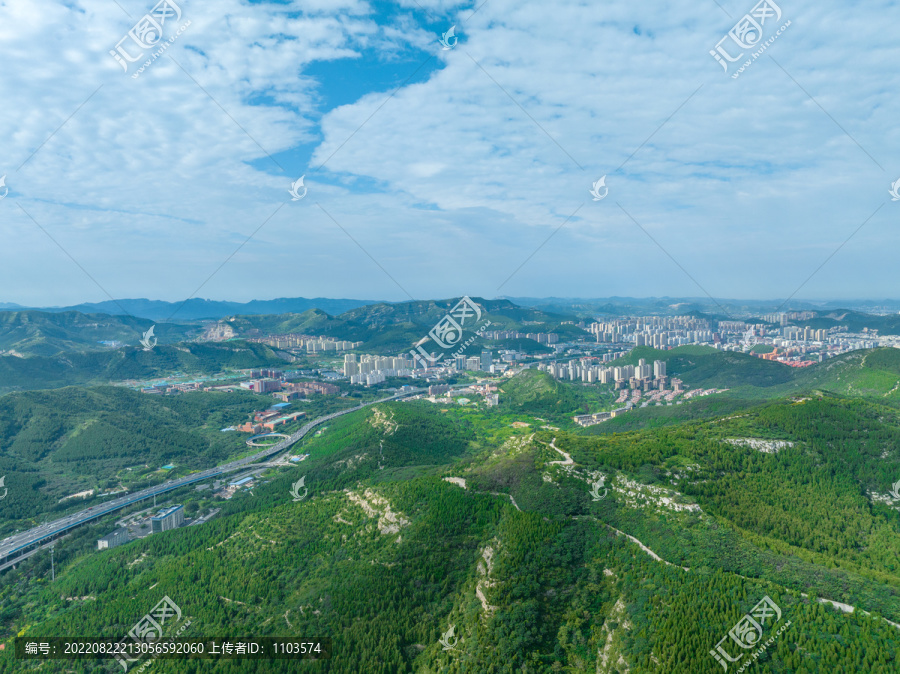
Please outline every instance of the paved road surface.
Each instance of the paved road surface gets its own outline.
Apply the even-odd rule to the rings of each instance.
[[[358,410],[371,405],[421,393],[422,389],[416,389],[320,417],[308,423],[288,438],[251,456],[167,482],[124,496],[16,534],[0,542],[0,571],[13,563],[8,557],[20,552],[80,525],[121,509],[139,501],[176,489],[182,486],[202,481],[224,473],[247,468],[249,464],[257,463],[262,459],[285,450],[302,438],[314,427],[335,418]]]

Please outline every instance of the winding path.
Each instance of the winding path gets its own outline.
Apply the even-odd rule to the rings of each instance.
[[[607,527],[618,534],[624,536],[640,547],[643,551],[654,559],[667,565],[682,569],[686,572],[690,572],[690,567],[680,567],[669,562],[661,557],[633,536],[625,533],[603,522],[592,516],[582,516],[575,519],[591,519]],[[856,607],[848,604],[820,597],[814,599],[820,603],[831,605],[845,613],[855,613]],[[762,578],[753,578],[732,572],[728,572],[749,581],[773,583]],[[900,624],[894,622],[882,617],[883,620],[894,627],[900,630]],[[858,609],[864,615],[871,615],[868,611]],[[807,598],[811,598],[808,594],[800,592],[801,596]]]
[[[509,498],[512,504],[516,509],[517,511],[522,512],[511,494],[498,492],[488,492],[492,495],[499,496],[505,496]]]
[[[559,453],[565,458],[561,461],[552,461],[547,465],[574,465],[574,462],[570,454],[566,453],[555,445],[556,438],[554,437],[549,446]]]

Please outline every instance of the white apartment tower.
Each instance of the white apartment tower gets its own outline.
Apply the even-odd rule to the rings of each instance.
[[[654,378],[657,378],[666,376],[666,361],[655,360],[653,364],[653,374]]]

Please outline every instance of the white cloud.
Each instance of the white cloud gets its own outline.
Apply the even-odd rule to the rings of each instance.
[[[733,24],[716,7],[692,6],[646,16],[624,3],[605,7],[602,13],[581,3],[525,4],[494,0],[462,32],[458,48],[441,54],[447,63],[428,82],[405,87],[366,127],[331,160],[328,168],[377,177],[400,191],[447,211],[476,207],[505,214],[520,224],[503,232],[520,242],[518,257],[497,266],[512,270],[584,200],[588,204],[533,258],[512,294],[696,294],[698,288],[614,204],[618,200],[710,293],[741,296],[788,295],[882,202],[889,177],[772,61],[764,57],[735,81],[725,76],[707,52]],[[846,10],[823,15],[819,6],[808,3],[783,10],[792,24],[770,51],[884,167],[898,139],[890,120],[897,115],[896,73],[873,64],[895,62],[898,49],[880,27],[897,8],[879,7],[874,15]],[[876,254],[883,266],[860,264],[855,273],[821,275],[808,289],[819,296],[894,292],[887,252],[863,248],[885,234],[881,213],[839,255],[849,260]],[[377,104],[379,93],[332,112],[324,119],[325,139],[316,158],[327,156]],[[606,173],[612,196],[600,204],[589,201],[589,183]],[[873,69],[858,71],[853,56],[861,50]],[[482,231],[497,225],[488,218],[472,226]],[[818,67],[815,52],[827,52],[825,69]]]
[[[165,56],[132,81],[107,53],[150,5],[123,2],[132,19],[112,3],[80,5],[12,0],[0,7],[0,52],[6,65],[0,88],[4,167],[11,195],[0,203],[0,280],[10,301],[59,304],[104,297],[17,207],[18,200],[113,296],[184,297],[207,277],[286,199],[289,183],[305,172],[308,198],[285,206],[200,293],[230,300],[285,295],[405,298],[390,279],[314,205],[318,200],[413,296],[494,295],[500,283],[580,206],[584,205],[499,292],[512,295],[698,295],[696,286],[615,204],[619,203],[711,293],[721,296],[787,296],[885,200],[887,204],[800,294],[812,296],[894,295],[892,210],[886,189],[900,174],[896,68],[900,49],[884,27],[896,23],[900,9],[885,2],[864,8],[781,2],[789,27],[767,51],[833,116],[833,121],[766,54],[733,81],[707,53],[752,3],[728,2],[729,19],[714,3],[650,9],[623,2],[602,6],[572,0],[541,4],[491,0],[472,16],[472,4],[420,0],[386,24],[369,4],[353,1],[250,5],[234,0],[208,5],[181,3],[189,27],[168,50],[191,77]],[[336,60],[350,76],[375,49],[404,85],[388,101],[394,83],[320,116],[327,83],[311,77],[310,66]],[[435,35],[416,20],[457,21],[458,47],[442,52]],[[321,140],[308,166],[298,168],[291,149]],[[436,60],[418,70],[405,56],[410,47],[430,50]],[[592,182],[606,173],[610,196],[598,203],[587,194]],[[288,167],[289,176],[267,159],[260,146]],[[47,139],[99,87],[97,94]],[[46,141],[20,171],[17,166]]]

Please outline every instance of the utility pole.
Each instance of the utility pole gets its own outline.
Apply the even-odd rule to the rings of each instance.
[[[52,581],[55,581],[55,566],[54,555],[55,545],[54,545],[52,546],[51,547],[51,561],[52,577]]]

